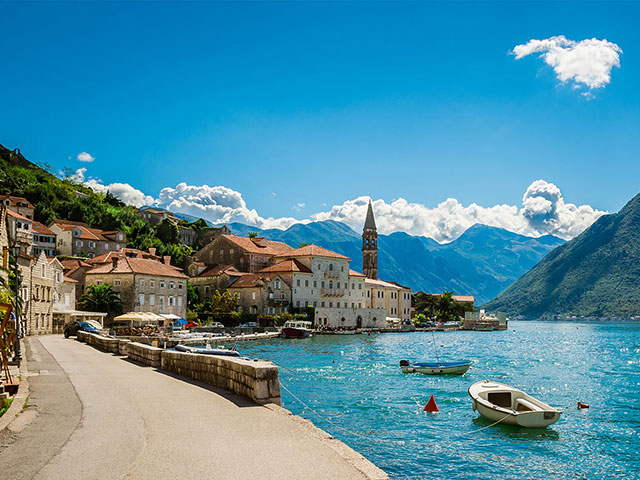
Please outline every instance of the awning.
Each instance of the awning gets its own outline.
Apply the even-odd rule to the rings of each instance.
[[[174,314],[158,314],[162,317],[169,320],[178,320],[182,318]]]
[[[53,313],[58,314],[74,316],[79,317],[106,317],[108,313],[98,312],[83,311],[73,310],[58,310],[54,309]]]
[[[120,322],[145,323],[153,323],[164,322],[165,318],[162,316],[154,313],[148,312],[131,312],[118,316],[114,318],[114,322]]]

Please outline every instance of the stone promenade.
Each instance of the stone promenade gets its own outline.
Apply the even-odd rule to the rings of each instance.
[[[30,396],[24,411],[0,436],[0,471],[3,479],[167,479],[333,479],[385,479],[386,475],[355,452],[304,421],[275,406],[260,406],[244,398],[100,351],[88,345],[58,336],[27,338]]]

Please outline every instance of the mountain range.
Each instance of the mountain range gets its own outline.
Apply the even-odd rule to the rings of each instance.
[[[476,224],[451,243],[441,244],[428,237],[413,236],[400,232],[378,236],[378,277],[384,280],[391,280],[410,287],[416,291],[422,290],[431,293],[440,293],[446,289],[457,293],[475,295],[477,304],[481,304],[493,298],[532,267],[549,251],[565,242],[561,239],[553,236],[535,238],[519,235],[499,228]],[[344,223],[328,220],[303,224],[295,224],[285,230],[272,229],[262,230],[239,223],[227,224],[232,232],[243,237],[252,231],[271,240],[282,241],[296,248],[302,243],[313,243],[351,258],[351,268],[362,272],[362,236]]]
[[[580,235],[546,255],[538,264],[495,299],[485,306],[492,310],[499,310],[529,318],[554,318],[568,316],[603,318],[627,318],[640,314],[640,193],[617,213],[603,216]]]

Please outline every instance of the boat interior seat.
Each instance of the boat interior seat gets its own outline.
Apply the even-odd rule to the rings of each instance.
[[[517,398],[515,401],[515,410],[519,412],[536,411],[541,411],[544,410],[531,402],[523,398]]]

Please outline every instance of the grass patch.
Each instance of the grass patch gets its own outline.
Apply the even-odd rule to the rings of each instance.
[[[13,399],[7,399],[2,402],[3,404],[1,408],[0,409],[0,417],[2,417],[4,415],[11,405],[13,401]]]

